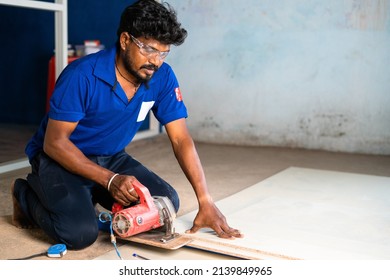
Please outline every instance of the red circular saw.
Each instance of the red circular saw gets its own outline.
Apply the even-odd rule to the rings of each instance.
[[[112,225],[115,232],[122,238],[126,238],[134,235],[163,227],[163,228],[167,234],[173,234],[173,222],[176,217],[176,212],[172,203],[167,197],[157,196],[152,196],[147,188],[137,181],[132,184],[139,197],[139,204],[124,209],[120,204],[115,203],[112,210],[113,214]]]

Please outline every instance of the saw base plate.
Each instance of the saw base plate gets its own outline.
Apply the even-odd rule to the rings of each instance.
[[[173,237],[167,238],[165,232],[159,231],[152,231],[154,230],[142,233],[132,236],[124,238],[116,237],[120,239],[152,246],[165,249],[171,250],[175,250],[180,248],[190,243],[193,239],[187,236],[182,235],[175,233]]]

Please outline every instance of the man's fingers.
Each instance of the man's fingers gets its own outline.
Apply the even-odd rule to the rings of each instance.
[[[229,235],[237,238],[241,238],[245,236],[238,230],[233,228],[229,228],[229,231],[228,229],[227,234],[229,234]]]
[[[228,239],[241,238],[244,236],[239,230],[229,227],[228,227],[224,229],[221,226],[221,229],[217,231],[216,232],[219,237],[222,238]]]
[[[241,238],[245,236],[238,230],[227,226],[224,230],[223,227],[218,227],[213,230],[215,231],[217,236],[221,238],[228,239]],[[201,226],[193,225],[193,227],[192,228],[187,230],[186,233],[192,234],[197,232],[198,230],[202,228]]]
[[[216,232],[218,236],[218,237],[226,239],[234,239],[235,237],[226,232],[222,230]]]
[[[201,227],[194,225],[192,228],[187,230],[186,233],[188,233],[192,234],[197,232]]]
[[[139,197],[137,193],[132,186],[130,189],[127,189],[126,196],[130,201],[136,201],[138,198]]]
[[[134,189],[126,189],[126,190],[119,192],[116,197],[117,202],[118,202],[124,206],[128,206],[129,205],[133,202],[138,200],[139,196],[138,195]]]

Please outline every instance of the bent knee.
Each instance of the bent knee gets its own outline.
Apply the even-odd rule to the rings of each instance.
[[[176,213],[178,212],[180,205],[180,200],[177,192],[173,193],[172,192],[170,196],[169,197],[169,198],[171,201],[175,209]]]
[[[59,241],[63,243],[67,246],[68,249],[73,250],[78,250],[83,249],[91,245],[97,240],[99,231],[97,221],[96,224],[84,225],[76,227],[75,225],[74,229],[67,233],[62,235],[59,239],[61,239]]]

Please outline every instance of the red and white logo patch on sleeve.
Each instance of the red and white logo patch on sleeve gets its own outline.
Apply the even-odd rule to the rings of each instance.
[[[182,95],[179,87],[175,88],[176,99],[180,102],[181,101],[183,101]]]

